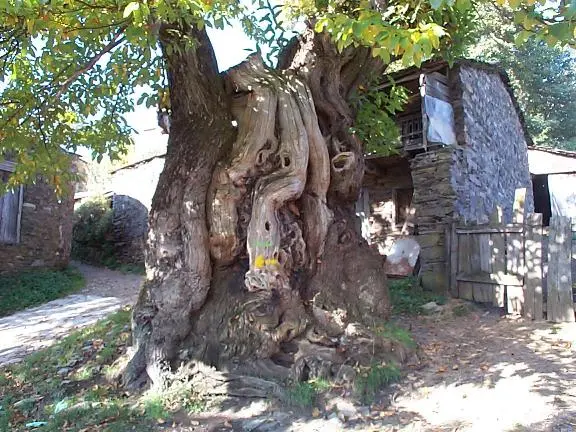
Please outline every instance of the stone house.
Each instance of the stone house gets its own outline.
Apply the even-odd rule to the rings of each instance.
[[[73,220],[74,191],[72,187],[66,195],[59,197],[55,194],[53,187],[40,179],[33,184],[22,186],[0,197],[0,273],[8,273],[34,267],[44,267],[61,268],[68,265],[70,256]],[[6,161],[0,161],[0,181],[6,181],[15,168],[14,162]],[[71,154],[72,164],[75,170],[81,162],[77,156]]]
[[[368,156],[363,190],[357,208],[362,220],[363,235],[384,255],[388,255],[398,238],[413,238],[419,245],[419,271],[424,287],[439,292],[447,292],[447,248],[445,242],[445,231],[455,218],[471,223],[487,222],[497,207],[502,207],[505,221],[511,221],[515,192],[519,188],[527,188],[526,212],[534,209],[531,177],[528,164],[528,147],[530,139],[525,129],[522,116],[508,82],[507,76],[495,66],[461,59],[451,67],[445,61],[430,61],[417,68],[401,71],[394,76],[395,83],[406,87],[411,95],[404,111],[396,117],[401,133],[401,145],[397,155],[385,157]],[[383,83],[383,88],[391,84]]]

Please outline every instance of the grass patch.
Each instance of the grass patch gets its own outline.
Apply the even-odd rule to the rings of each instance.
[[[0,317],[9,315],[17,311],[48,302],[80,290],[86,282],[80,272],[76,269],[70,267],[62,270],[50,270],[46,269],[38,270],[32,270],[9,275],[0,276]]]
[[[129,394],[109,379],[115,376],[121,357],[125,354],[130,335],[130,310],[123,309],[89,327],[74,332],[53,346],[30,355],[21,363],[0,369],[0,432],[22,432],[31,430],[31,423],[36,424],[39,431],[60,432],[86,432],[99,431],[116,432],[135,431],[142,432],[159,430],[158,423],[169,419],[174,411],[197,412],[205,408],[206,404],[192,389],[187,376],[175,374],[174,381],[167,389],[160,391],[150,390],[144,394]]]
[[[408,348],[415,348],[417,345],[410,332],[403,328],[389,322],[373,328],[376,335],[387,339],[396,341],[402,345]]]
[[[375,363],[370,366],[371,367],[360,369],[355,382],[355,389],[358,396],[364,403],[372,403],[375,399],[378,392],[386,386],[397,381],[401,378],[401,372],[398,366],[392,363],[388,364],[381,364]]]
[[[291,405],[303,408],[311,408],[315,403],[319,394],[329,391],[332,387],[332,385],[328,380],[319,378],[311,380],[297,383],[287,389],[287,402]]]
[[[127,274],[134,274],[145,275],[145,264],[128,264],[119,262],[113,257],[105,260],[101,263],[104,267],[121,272]]]
[[[104,431],[119,432],[131,430],[145,431],[154,430],[155,418],[159,412],[156,408],[145,404],[104,379],[103,372],[120,356],[124,353],[129,339],[130,325],[130,310],[120,310],[90,327],[74,332],[53,346],[33,354],[20,363],[0,369],[0,431],[27,431],[31,429],[25,425],[35,422],[44,422],[37,430],[55,432],[92,431]]]
[[[443,304],[447,301],[445,297],[428,291],[424,291],[415,278],[406,278],[402,279],[389,280],[389,287],[390,299],[393,313],[398,314],[418,315],[424,313],[422,306],[427,303],[433,301],[439,304]]]
[[[460,317],[468,315],[472,310],[470,305],[465,304],[458,304],[452,307],[452,314],[457,317]]]

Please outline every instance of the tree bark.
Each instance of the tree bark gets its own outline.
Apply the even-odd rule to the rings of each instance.
[[[171,108],[171,125],[165,164],[153,200],[149,220],[149,232],[146,254],[147,276],[133,313],[133,337],[134,343],[131,361],[126,371],[125,380],[128,385],[134,385],[148,378],[159,384],[180,348],[180,342],[189,333],[191,326],[190,314],[202,307],[210,288],[212,268],[208,244],[208,232],[206,224],[206,195],[215,165],[230,147],[235,133],[231,123],[227,98],[208,36],[204,31],[191,28],[186,33],[196,41],[197,49],[174,50],[170,55],[164,53],[169,80]],[[183,31],[165,26],[161,29],[161,39],[164,46],[179,46],[171,30]]]
[[[238,374],[253,374],[279,379],[306,379],[312,376],[335,377],[347,362],[368,363],[375,357],[402,356],[394,343],[376,335],[370,328],[389,317],[389,300],[382,260],[359,235],[353,207],[363,180],[364,162],[361,143],[349,132],[355,116],[347,101],[352,92],[371,73],[382,67],[363,50],[349,50],[339,54],[327,36],[306,32],[287,52],[278,71],[268,70],[257,55],[219,77],[206,33],[193,30],[199,48],[166,56],[169,70],[172,113],[168,154],[152,207],[147,255],[147,279],[133,313],[134,348],[124,379],[128,385],[138,385],[149,379],[155,384],[163,384],[177,363],[194,364],[193,371],[202,363]],[[237,122],[237,130],[232,129],[232,118]]]

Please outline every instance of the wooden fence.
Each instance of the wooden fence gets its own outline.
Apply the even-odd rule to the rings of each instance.
[[[511,224],[503,224],[501,216],[494,218],[491,223],[480,225],[453,224],[448,236],[449,246],[450,290],[454,297],[485,303],[504,308],[510,314],[520,314],[530,319],[540,320],[546,317],[550,321],[574,321],[574,306],[572,294],[572,279],[571,272],[572,236],[570,219],[557,217],[552,218],[549,237],[548,257],[543,256],[542,249],[543,239],[542,214],[529,214],[526,218],[522,215]],[[543,291],[543,264],[548,260],[547,293]]]

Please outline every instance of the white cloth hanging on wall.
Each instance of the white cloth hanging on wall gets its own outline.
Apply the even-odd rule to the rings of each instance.
[[[442,100],[426,95],[424,97],[425,110],[428,120],[427,141],[430,143],[441,143],[447,145],[452,145],[456,144],[454,116],[453,108],[451,104]]]
[[[576,174],[554,174],[548,176],[548,185],[550,196],[551,208],[552,216],[562,216],[569,217],[576,220]]]

